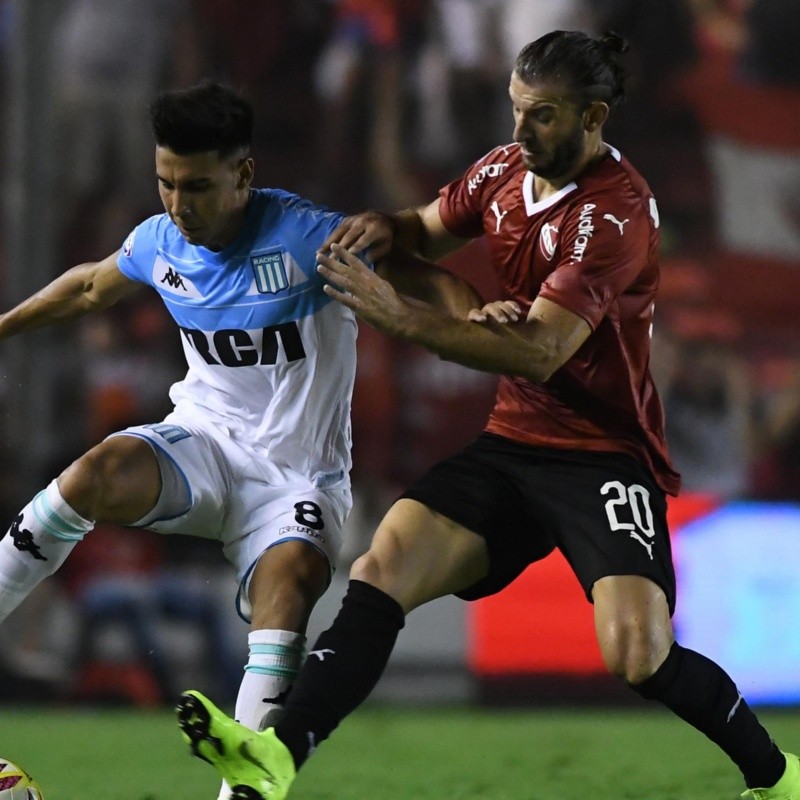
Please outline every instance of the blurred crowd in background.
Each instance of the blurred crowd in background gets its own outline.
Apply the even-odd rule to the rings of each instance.
[[[273,0],[66,0],[54,36],[58,69],[55,98],[62,172],[57,195],[61,246],[51,274],[113,252],[140,219],[160,211],[146,107],[155,92],[212,77],[242,89],[256,106],[256,186],[280,186],[348,213],[371,208],[390,210],[430,201],[440,188],[488,150],[511,139],[512,121],[506,86],[515,56],[523,45],[552,29],[615,30],[630,40],[628,101],[612,117],[606,136],[643,173],[658,200],[662,237],[662,286],[655,316],[652,366],[667,412],[668,441],[687,493],[800,502],[800,53],[800,15],[793,0]],[[130,678],[123,690],[138,702],[157,702],[172,691],[147,621],[153,610],[197,622],[213,634],[224,625],[219,598],[202,589],[224,564],[213,545],[103,526],[90,535],[55,578],[43,585],[12,618],[28,634],[2,668],[46,682],[54,660],[42,658],[41,618],[68,601],[80,609],[80,655],[68,689],[75,696],[108,686],[87,639],[106,615],[127,615],[149,669]],[[363,549],[377,518],[404,485],[480,431],[492,402],[495,380],[361,326],[353,422],[355,506],[343,566]],[[178,333],[155,293],[147,293],[63,330],[78,354],[65,388],[63,440],[54,443],[51,465],[40,486],[104,435],[129,425],[160,420],[169,410],[168,388],[184,371]],[[475,242],[447,263],[492,297],[481,241]],[[235,691],[239,679],[235,643],[216,659],[221,698]],[[7,78],[16,3],[0,0],[0,63]],[[9,521],[29,498],[10,495],[0,483],[0,518]],[[63,662],[52,680],[55,692],[63,691]],[[131,585],[124,601],[106,588]],[[20,454],[2,453],[4,473]],[[4,256],[0,238],[0,305]]]

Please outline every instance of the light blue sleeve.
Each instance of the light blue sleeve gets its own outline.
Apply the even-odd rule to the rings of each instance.
[[[153,285],[153,266],[157,255],[160,238],[163,230],[164,215],[157,215],[146,220],[136,227],[127,237],[118,257],[117,263],[120,270],[124,275],[132,280],[144,283],[148,285]]]
[[[347,215],[293,194],[277,190],[282,199],[296,214],[299,228],[298,235],[295,239],[296,246],[300,242],[299,248],[305,257],[309,257],[314,263],[317,249],[344,219]],[[361,251],[358,255],[373,272],[375,268],[374,263],[365,257],[365,253]]]

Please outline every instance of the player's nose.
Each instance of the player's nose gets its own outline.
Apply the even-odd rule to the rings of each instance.
[[[533,149],[531,145],[530,137],[521,125],[515,125],[513,132],[512,139],[515,143],[525,146],[529,149]]]
[[[186,197],[179,192],[175,191],[171,199],[171,206],[170,211],[173,217],[183,219],[191,215],[191,207]]]

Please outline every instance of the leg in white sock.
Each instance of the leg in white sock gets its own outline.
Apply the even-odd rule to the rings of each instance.
[[[326,556],[304,541],[286,540],[269,547],[259,556],[246,592],[252,607],[252,630],[249,636],[249,657],[236,702],[235,717],[242,725],[259,731],[275,725],[297,676],[305,656],[305,633],[314,605],[327,587],[330,575],[330,566]],[[224,785],[219,800],[229,800]]]
[[[13,521],[8,531],[0,541],[0,623],[16,608],[41,580],[57,571],[73,548],[94,526],[94,522],[85,519],[75,512],[63,498],[54,479],[43,491],[39,492]]]
[[[278,630],[256,630],[248,635],[249,657],[236,702],[235,719],[247,727],[261,731],[272,725],[282,709],[291,686],[302,664],[306,640],[303,634]]]
[[[279,630],[255,630],[248,635],[249,657],[236,702],[235,719],[245,726],[260,731],[274,725],[281,711],[304,657],[306,637],[302,634]],[[223,781],[218,800],[226,800],[230,795],[230,790]]]

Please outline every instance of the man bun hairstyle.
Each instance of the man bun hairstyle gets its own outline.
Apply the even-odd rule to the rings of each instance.
[[[156,144],[169,149],[179,155],[186,155],[216,150],[220,158],[224,158],[239,150],[249,151],[252,142],[254,113],[251,104],[241,95],[230,87],[211,81],[205,81],[188,89],[160,93],[150,105],[150,118]]]
[[[624,99],[627,74],[617,59],[629,50],[628,42],[621,36],[610,31],[597,38],[593,38],[583,32],[558,30],[549,33],[526,45],[518,55],[514,70],[521,80],[529,84],[540,81],[562,82],[570,87],[580,105],[584,107],[597,100],[603,101],[613,108]]]

